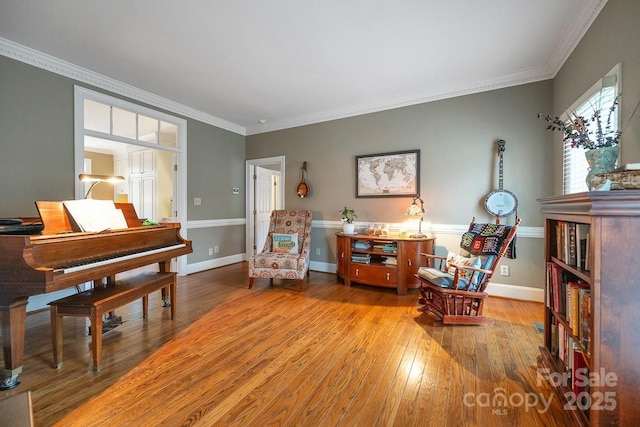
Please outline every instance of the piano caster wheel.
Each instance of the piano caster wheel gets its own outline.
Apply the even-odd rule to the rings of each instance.
[[[166,299],[163,302],[163,307],[170,307],[171,305],[170,300]]]
[[[12,389],[18,386],[20,383],[17,376],[11,376],[13,377],[8,377],[4,379],[4,380],[1,386],[0,384],[0,391],[3,391]]]

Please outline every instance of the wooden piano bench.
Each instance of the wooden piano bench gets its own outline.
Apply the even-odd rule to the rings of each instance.
[[[53,348],[54,368],[62,369],[63,316],[90,317],[91,329],[91,345],[93,357],[93,370],[99,371],[101,363],[102,337],[102,315],[141,298],[144,318],[148,316],[148,295],[154,291],[169,288],[171,319],[175,318],[176,302],[176,272],[146,272],[132,277],[116,281],[115,285],[84,291],[49,303],[50,307]]]

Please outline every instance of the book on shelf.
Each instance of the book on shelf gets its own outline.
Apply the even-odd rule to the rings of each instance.
[[[572,390],[575,396],[579,397],[584,392],[589,392],[588,383],[588,363],[584,352],[576,342],[572,347],[571,379],[572,385]]]
[[[551,325],[551,333],[550,340],[551,340],[549,348],[550,353],[554,356],[558,357],[559,353],[558,345],[559,339],[558,337],[559,331],[557,320],[556,321],[554,317],[553,323]]]
[[[583,314],[581,305],[580,304],[581,296],[584,292],[588,292],[588,289],[586,289],[589,285],[585,283],[574,281],[568,281],[566,288],[567,295],[566,298],[567,304],[566,315],[566,319],[570,326],[571,332],[574,336],[579,337],[582,326],[582,318]]]
[[[567,336],[565,327],[562,322],[558,322],[558,356],[562,362],[566,362],[566,353]]]
[[[588,246],[587,243],[587,239],[589,234],[590,226],[589,224],[585,224],[578,223],[576,226],[575,240],[576,242],[576,266],[581,269],[586,269],[587,250]]]
[[[558,265],[552,262],[547,262],[547,278],[548,282],[547,286],[548,298],[548,307],[556,312],[556,313],[564,315],[565,311],[566,292],[563,285],[565,282],[564,277],[566,272]]]
[[[382,249],[384,253],[385,252],[389,253],[393,253],[397,252],[397,246],[395,242],[389,242],[384,244]]]
[[[351,261],[355,263],[357,263],[370,264],[371,260],[371,255],[369,254],[352,254],[351,257]]]
[[[357,249],[363,250],[370,249],[371,247],[371,242],[367,240],[356,240],[354,244],[354,248]]]
[[[592,307],[590,290],[586,289],[582,289],[579,302],[580,308],[580,328],[578,336],[582,346],[585,351],[587,356],[590,356],[590,345],[591,341],[590,336],[591,328],[590,324],[591,312],[591,305]]]
[[[396,257],[383,257],[383,264],[390,265],[398,265]]]
[[[577,257],[576,236],[576,223],[565,223],[567,240],[566,244],[567,246],[565,258],[565,263],[572,266],[576,266]]]
[[[555,225],[556,254],[555,254],[558,259],[564,261],[566,252],[566,244],[565,246],[566,235],[565,231],[566,229],[563,221],[557,221]]]

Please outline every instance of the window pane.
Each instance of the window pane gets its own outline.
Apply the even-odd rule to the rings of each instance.
[[[136,114],[128,111],[113,107],[113,135],[115,135],[129,138],[134,139],[136,138]]]
[[[106,133],[110,133],[110,116],[111,106],[87,99],[84,99],[84,129]]]
[[[585,150],[578,148],[571,148],[570,143],[565,143],[564,150],[564,163],[563,167],[564,183],[564,194],[568,194],[588,191],[587,185],[585,180],[588,172],[588,164],[585,157]]]
[[[610,135],[616,132],[618,127],[618,111],[617,107],[609,116],[609,112],[617,95],[615,86],[608,86],[602,88],[594,93],[583,103],[576,108],[575,111],[567,111],[565,117],[572,118],[576,116],[581,116],[586,119],[590,119],[596,111],[601,112],[602,131],[604,135]],[[585,182],[589,167],[585,157],[585,150],[581,148],[572,148],[570,143],[565,143],[563,153],[563,188],[564,194],[568,194],[587,191],[589,190]],[[591,139],[595,140],[597,133],[596,123],[589,121],[587,127],[590,131]]]
[[[138,115],[138,140],[147,142],[152,143],[158,143],[158,120],[142,115]]]
[[[160,123],[160,144],[164,146],[176,148],[177,146],[177,126],[173,124],[162,121]]]

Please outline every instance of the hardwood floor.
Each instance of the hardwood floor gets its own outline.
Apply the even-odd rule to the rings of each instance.
[[[490,297],[485,310],[496,322],[487,326],[440,326],[416,310],[417,290],[400,297],[394,290],[360,285],[344,288],[333,274],[313,272],[300,293],[294,280],[270,287],[268,280],[257,280],[252,291],[247,290],[247,263],[241,263],[179,278],[177,319],[170,321],[168,309],[162,309],[159,294],[150,296],[149,319],[142,319],[140,301],[117,310],[127,322],[104,336],[102,371],[91,372],[90,338],[86,334],[86,320],[72,317],[64,318],[64,368],[53,370],[48,311],[28,315],[24,370],[18,388],[0,393],[0,400],[23,391],[32,391],[35,425],[86,426],[100,425],[173,426],[190,425],[258,426],[267,425],[302,426],[558,426],[567,425],[566,416],[550,389],[538,387],[536,359],[542,338],[532,323],[542,321],[542,304]]]

